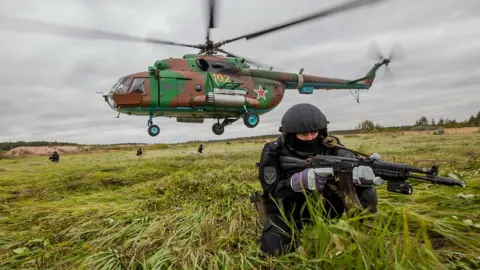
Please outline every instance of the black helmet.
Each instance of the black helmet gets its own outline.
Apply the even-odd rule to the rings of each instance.
[[[317,147],[321,145],[321,140],[328,135],[327,130],[328,121],[323,113],[314,105],[306,103],[300,103],[289,108],[282,118],[280,130],[282,133],[282,141],[292,149],[298,152],[309,153],[315,152]],[[319,135],[313,142],[301,142],[296,138],[295,134],[302,133],[314,132],[319,131]]]
[[[326,130],[329,122],[327,120],[325,116],[316,106],[306,103],[301,103],[295,105],[288,109],[282,118],[281,123],[281,132],[285,135],[289,133],[303,133],[319,131]]]

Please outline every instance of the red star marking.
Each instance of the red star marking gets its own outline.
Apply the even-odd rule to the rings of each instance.
[[[262,89],[261,85],[260,87],[259,85],[259,89],[254,89],[254,90],[257,94],[257,101],[260,98],[264,98],[262,99],[266,100],[265,94],[269,91],[267,90]]]

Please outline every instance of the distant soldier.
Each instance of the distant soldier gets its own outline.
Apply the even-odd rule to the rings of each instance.
[[[143,153],[142,149],[140,148],[138,148],[137,152],[137,156],[141,156]]]
[[[203,149],[206,147],[202,144],[201,143],[198,149],[198,152],[201,153],[203,153]]]
[[[57,152],[58,151],[54,151],[50,157],[49,156],[49,160],[51,160],[53,162],[58,162],[59,160],[59,156]]]

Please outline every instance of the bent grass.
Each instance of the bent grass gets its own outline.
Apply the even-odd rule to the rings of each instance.
[[[369,216],[343,216],[340,220],[325,221],[321,215],[322,200],[313,200],[309,206],[315,217],[298,235],[300,247],[294,252],[277,258],[265,258],[260,254],[257,240],[261,232],[258,215],[249,199],[250,193],[260,189],[255,168],[263,143],[248,142],[227,144],[223,142],[208,144],[203,155],[196,153],[196,145],[172,145],[146,151],[147,156],[136,158],[134,146],[130,152],[123,151],[62,156],[59,164],[49,164],[45,157],[34,157],[0,160],[0,269],[265,269],[476,269],[480,268],[480,178],[480,136],[476,134],[454,134],[441,136],[428,135],[400,136],[380,135],[366,139],[360,136],[342,139],[344,143],[353,149],[380,153],[383,159],[423,166],[431,165],[436,159],[442,174],[463,178],[467,183],[467,188],[417,184],[411,196],[386,192],[386,187],[378,187],[380,200],[379,213]]]

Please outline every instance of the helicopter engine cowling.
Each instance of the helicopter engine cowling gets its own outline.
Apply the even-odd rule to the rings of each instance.
[[[220,94],[211,92],[206,95],[196,96],[192,101],[193,105],[201,106],[202,105],[224,106],[227,107],[241,107],[248,104],[255,108],[258,108],[260,104],[257,100],[253,98],[240,95],[224,94]]]

